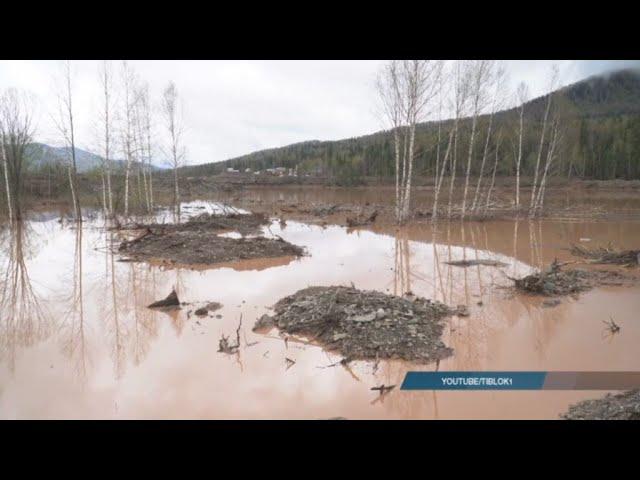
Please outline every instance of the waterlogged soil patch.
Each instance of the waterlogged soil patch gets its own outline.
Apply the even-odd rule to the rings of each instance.
[[[562,418],[570,420],[640,420],[640,390],[633,390],[614,395],[608,394],[603,398],[583,401],[569,407],[567,412],[561,415]]]
[[[547,269],[524,277],[519,279],[514,279],[516,289],[527,293],[548,296],[560,296],[580,293],[600,285],[622,285],[630,283],[632,279],[615,271],[597,270],[563,269],[561,264],[557,262],[553,262]]]
[[[238,239],[219,236],[210,231],[189,229],[185,230],[171,230],[160,233],[149,230],[135,240],[122,242],[119,248],[120,253],[126,255],[129,261],[154,261],[166,264],[195,266],[210,265],[241,260],[261,258],[271,258],[288,256],[301,257],[304,253],[303,249],[282,239],[272,239],[263,237],[245,238]]]
[[[443,304],[419,297],[404,298],[373,291],[362,291],[351,287],[334,286],[330,287],[309,287],[282,299],[274,305],[274,316],[263,315],[254,326],[254,331],[265,331],[274,326],[284,333],[307,336],[329,350],[337,351],[350,361],[355,360],[398,359],[427,363],[450,356],[453,351],[440,340],[444,327],[442,320],[456,312]]]

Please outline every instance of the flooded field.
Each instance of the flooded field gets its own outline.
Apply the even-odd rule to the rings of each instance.
[[[560,304],[548,309],[541,298],[516,293],[509,278],[523,276],[555,260],[576,261],[567,249],[573,243],[637,248],[640,241],[639,203],[637,196],[574,199],[560,192],[553,199],[557,204],[598,206],[629,216],[622,220],[559,219],[441,223],[434,230],[429,223],[415,223],[399,229],[383,222],[359,229],[274,219],[263,230],[266,237],[282,239],[305,248],[306,256],[243,260],[205,268],[175,268],[123,261],[117,250],[118,233],[104,228],[104,221],[97,213],[79,229],[72,223],[60,220],[60,212],[38,212],[17,228],[0,227],[0,418],[173,418],[252,419],[256,418],[441,419],[512,419],[555,418],[577,400],[603,396],[605,392],[582,391],[492,392],[407,392],[398,390],[407,370],[434,370],[436,366],[393,361],[338,363],[341,357],[299,338],[289,337],[274,330],[264,334],[252,332],[253,324],[281,298],[309,286],[343,285],[401,295],[407,291],[454,306],[467,305],[470,315],[448,317],[443,340],[455,352],[439,363],[439,370],[640,370],[639,286],[607,286],[562,299]],[[268,203],[314,201],[383,202],[379,193],[365,190],[293,189],[282,192],[260,188],[246,193],[244,200]],[[184,305],[170,313],[149,309],[147,305],[166,296],[174,287]],[[213,201],[198,201],[182,205],[185,217],[220,208]],[[237,330],[241,341],[237,354],[218,353],[220,335],[235,337]],[[460,267],[446,263],[457,260],[493,260],[506,265]],[[193,311],[210,302],[221,302],[223,308],[201,318]],[[369,389],[382,384],[399,386],[384,397]],[[610,335],[604,322],[612,317],[621,330]],[[167,212],[159,212],[160,220],[168,218]]]

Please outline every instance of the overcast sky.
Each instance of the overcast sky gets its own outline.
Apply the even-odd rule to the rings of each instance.
[[[307,140],[334,140],[367,134],[384,128],[376,114],[375,76],[383,61],[129,61],[140,77],[149,83],[150,92],[157,105],[163,88],[171,79],[175,82],[184,103],[185,142],[190,165],[223,160],[255,151]],[[62,68],[62,62],[50,61],[0,61],[0,91],[12,86],[32,92],[38,100],[36,141],[60,146],[61,140],[50,118],[57,110],[54,83]],[[561,84],[566,85],[591,75],[619,68],[640,66],[640,61],[593,60],[589,61],[514,61],[505,61],[511,86],[525,80],[529,86],[531,98],[543,94],[552,64],[556,62],[560,66]],[[99,107],[100,96],[98,78],[99,61],[73,61],[72,65],[74,77],[74,106],[77,128],[77,146],[90,150],[95,138],[93,120]],[[158,120],[154,135],[161,140],[164,133]],[[120,61],[112,63],[116,71],[122,66]]]

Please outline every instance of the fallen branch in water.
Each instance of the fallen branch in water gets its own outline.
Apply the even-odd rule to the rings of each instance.
[[[387,393],[395,388],[396,385],[385,386],[383,383],[382,385],[375,387],[373,387],[369,390],[375,391],[379,391],[381,395],[385,393]]]
[[[218,352],[222,353],[231,354],[237,353],[239,349],[240,345],[240,330],[242,323],[242,314],[241,314],[239,323],[238,327],[236,331],[236,344],[229,344],[229,338],[222,333],[219,343],[219,347]]]
[[[319,366],[315,368],[323,369],[330,368],[334,367],[338,365],[346,366],[347,365],[352,361],[350,358],[346,357],[344,358],[331,364],[323,366]]]
[[[293,366],[294,364],[295,366],[296,361],[291,359],[287,357],[285,357],[285,361],[287,365],[286,370],[287,370]]]
[[[620,326],[616,324],[612,318],[611,319],[611,316],[609,321],[603,321],[607,327],[608,329],[612,334],[617,333],[620,331]]]

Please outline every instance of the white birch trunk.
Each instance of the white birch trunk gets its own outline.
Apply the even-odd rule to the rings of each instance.
[[[486,203],[484,209],[484,215],[486,216],[490,203],[491,195],[495,184],[495,180],[498,162],[499,155],[500,141],[500,134],[498,134],[496,145],[495,160],[493,168],[492,177],[491,183],[487,193]]]
[[[476,126],[477,122],[477,111],[476,111],[473,118],[468,155],[468,159],[466,169],[465,183],[464,187],[463,196],[461,217],[464,219],[466,212],[466,202],[468,190],[471,165],[475,135]]]
[[[432,215],[432,222],[435,222],[437,218],[437,214],[438,202],[440,191],[444,176],[445,170],[446,165],[450,155],[455,130],[455,126],[453,126],[449,135],[449,139],[447,149],[440,168],[440,177],[437,182],[437,185],[435,189],[434,200]]]
[[[487,135],[480,170],[473,201],[472,203],[471,210],[473,213],[476,209],[477,203],[479,198],[479,194],[484,171],[485,164],[488,151],[488,147],[492,129],[493,117],[493,111],[490,117],[489,122],[487,130]]]
[[[537,158],[536,165],[534,173],[534,178],[532,188],[530,204],[530,214],[532,214],[535,207],[536,191],[539,172],[539,168],[543,149],[544,145],[544,141],[547,121],[551,103],[552,96],[552,92],[550,92],[548,98],[547,104],[543,121],[540,143]]]
[[[9,220],[12,222],[13,218],[12,199],[8,175],[8,160],[6,154],[6,150],[4,142],[4,138],[0,138],[0,142],[2,150],[3,161],[3,165],[5,184],[6,193],[8,210]]]
[[[520,119],[519,140],[519,144],[517,160],[516,165],[516,202],[515,200],[516,211],[519,211],[520,207],[520,172],[522,156],[523,127],[524,103],[523,103],[520,110]]]
[[[456,171],[457,155],[457,147],[458,129],[457,124],[454,133],[454,139],[452,163],[450,185],[449,191],[448,208],[448,218],[451,218],[452,214],[453,191],[454,187]]]

